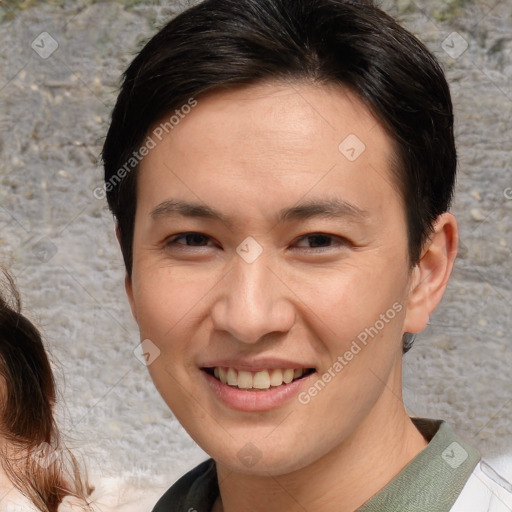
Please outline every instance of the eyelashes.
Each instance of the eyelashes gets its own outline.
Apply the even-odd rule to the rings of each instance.
[[[347,240],[339,236],[322,233],[313,233],[304,235],[297,240],[300,242],[304,240],[314,240],[313,244],[322,244],[322,240],[324,242],[329,241],[333,241],[334,243],[326,246],[324,245],[309,247],[312,249],[317,249],[335,247],[341,245],[347,245]]]
[[[183,233],[172,237],[165,242],[165,246],[172,245],[184,245],[190,247],[200,247],[205,245],[192,245],[190,246],[186,244],[178,244],[176,240],[183,239],[196,243],[198,240],[211,239],[210,237],[201,233],[195,232],[191,232],[187,233]]]
[[[297,247],[300,252],[306,251],[309,252],[321,252],[339,247],[353,245],[347,240],[341,236],[318,232],[302,235],[294,240],[291,247]],[[169,238],[164,242],[164,246],[171,249],[176,248],[180,250],[196,250],[199,248],[220,246],[216,243],[213,238],[205,234],[198,232],[185,232],[173,236]],[[303,245],[303,242],[311,244],[313,246]],[[212,245],[207,245],[211,242],[215,242]]]

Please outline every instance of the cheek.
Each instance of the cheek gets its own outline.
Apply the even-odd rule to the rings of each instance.
[[[148,339],[158,348],[158,358],[147,367],[156,387],[168,405],[174,410],[183,401],[182,390],[190,387],[189,377],[197,371],[193,358],[203,349],[209,338],[207,330],[209,322],[205,321],[211,308],[209,301],[209,293],[218,281],[213,272],[206,273],[148,264],[146,267],[140,265],[134,273],[133,284],[133,292],[141,341]]]
[[[369,408],[374,397],[380,393],[381,385],[374,375],[379,375],[385,380],[397,358],[401,357],[402,330],[405,313],[405,297],[406,283],[396,275],[386,283],[370,280],[363,284],[364,275],[355,276],[334,282],[333,280],[317,281],[315,286],[322,285],[322,293],[308,303],[313,311],[309,316],[319,340],[316,347],[322,366],[320,374],[335,383],[325,395],[325,400],[334,406],[340,399],[339,392],[343,390],[344,397],[342,401],[347,404],[360,401],[363,388],[368,395],[365,399]]]
[[[141,340],[150,340],[159,354],[147,368],[156,388],[169,407],[179,416],[187,412],[180,410],[187,401],[182,390],[190,388],[189,374],[192,370],[191,356],[190,349],[195,345],[191,335],[197,331],[192,326],[202,294],[193,285],[184,286],[170,280],[166,276],[169,272],[157,270],[143,274],[141,271],[134,280],[134,300],[137,311],[137,320]]]
[[[163,266],[159,263],[156,264],[140,265],[133,274],[133,294],[139,327],[142,335],[153,335],[156,339],[160,339],[173,329],[176,325],[195,313],[205,298],[206,293],[213,283],[212,275],[206,276],[193,270],[179,270],[169,266]]]
[[[335,335],[340,341],[352,339],[365,329],[372,326],[377,322],[386,321],[386,328],[391,325],[399,333],[403,314],[408,283],[405,272],[398,272],[376,273],[372,264],[355,267],[347,267],[317,272],[306,272],[289,279],[289,285],[300,300],[305,316],[322,326],[330,339]],[[382,314],[385,318],[381,319]]]

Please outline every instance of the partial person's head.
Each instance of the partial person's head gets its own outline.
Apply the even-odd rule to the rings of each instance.
[[[134,316],[154,358],[149,369],[158,389],[185,428],[208,453],[235,469],[245,469],[236,452],[249,440],[260,447],[267,468],[278,474],[309,464],[351,435],[371,416],[383,418],[397,405],[383,391],[386,387],[400,393],[401,355],[409,346],[407,334],[421,331],[443,295],[457,250],[457,225],[449,210],[456,170],[452,107],[448,86],[439,64],[419,41],[369,1],[318,0],[208,0],[173,19],[143,49],[126,71],[103,150],[106,196],[115,218],[127,273],[126,286]],[[220,398],[215,387],[229,367],[228,384],[263,386],[280,376],[276,369],[296,370],[298,399],[265,403],[260,392],[248,398]],[[334,426],[318,440],[321,424]]]
[[[14,486],[36,505],[38,509],[47,512],[56,512],[59,505],[67,495],[85,498],[90,491],[80,475],[79,467],[73,455],[63,446],[54,417],[54,409],[56,402],[56,385],[48,357],[39,331],[21,312],[21,302],[11,277],[5,273],[1,273],[4,278],[0,295],[0,465]]]

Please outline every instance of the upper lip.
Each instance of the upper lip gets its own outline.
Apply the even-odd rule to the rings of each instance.
[[[202,363],[198,366],[202,368],[207,368],[224,367],[233,368],[238,370],[256,372],[265,370],[280,369],[300,369],[315,368],[311,364],[277,358],[246,359],[238,358],[232,358],[228,359],[218,359]]]

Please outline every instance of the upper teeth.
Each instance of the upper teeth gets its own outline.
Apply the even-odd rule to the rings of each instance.
[[[281,386],[283,382],[287,384],[304,375],[304,369],[280,369],[264,370],[256,372],[252,372],[222,367],[214,367],[214,375],[223,383],[232,386],[236,386],[241,389],[267,389],[271,386]]]

